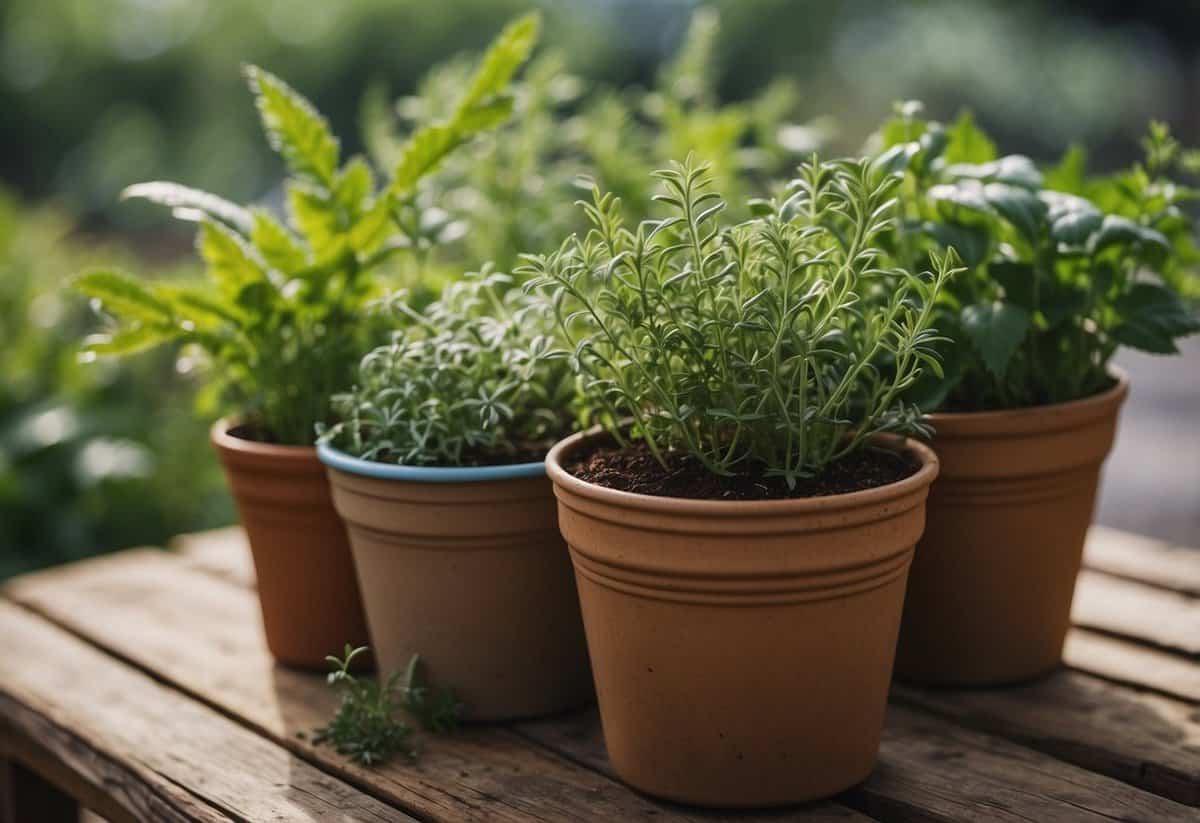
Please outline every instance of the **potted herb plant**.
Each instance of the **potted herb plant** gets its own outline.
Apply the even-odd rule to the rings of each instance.
[[[164,343],[187,344],[210,359],[213,388],[228,416],[213,426],[212,435],[253,552],[268,647],[280,662],[322,669],[328,651],[368,641],[358,588],[344,530],[331,504],[327,480],[313,446],[315,425],[330,419],[329,397],[351,383],[361,354],[387,335],[364,316],[364,305],[381,291],[381,268],[397,253],[411,247],[404,229],[412,219],[417,185],[447,154],[476,134],[506,119],[513,102],[503,91],[534,45],[539,23],[535,15],[510,24],[489,49],[450,117],[412,133],[385,185],[377,188],[371,167],[359,156],[342,163],[338,141],[312,105],[274,75],[252,66],[245,70],[268,138],[287,163],[287,226],[264,208],[244,208],[210,194],[161,181],[133,186],[125,194],[170,206],[177,217],[201,222],[197,244],[209,281],[201,286],[141,282],[115,271],[93,271],[78,278],[74,285],[116,321],[112,330],[89,339],[86,349],[94,355],[125,355]]]
[[[325,431],[317,450],[327,467],[335,504],[347,526],[376,655],[382,671],[399,670],[419,652],[432,682],[453,685],[467,720],[496,720],[544,714],[580,705],[591,698],[591,679],[571,564],[557,528],[554,498],[543,462],[547,449],[570,429],[573,386],[565,362],[552,347],[553,317],[535,300],[512,286],[508,276],[487,269],[447,286],[441,299],[419,312],[403,300],[392,301],[407,321],[391,342],[364,357],[355,389],[334,399],[336,423]]]
[[[552,448],[546,464],[559,502],[559,522],[574,564],[607,747],[615,770],[634,787],[672,800],[726,807],[795,803],[833,794],[867,777],[876,759],[910,557],[924,524],[924,498],[938,466],[930,448],[897,435],[922,429],[901,395],[926,368],[934,369],[932,303],[950,272],[950,256],[938,259],[932,277],[892,271],[899,282],[886,306],[861,312],[857,295],[866,280],[885,277],[876,243],[887,227],[896,178],[863,161],[803,165],[789,199],[761,206],[762,216],[737,226],[721,223],[722,199],[708,187],[706,167],[692,162],[659,173],[667,217],[627,227],[615,197],[596,194],[586,209],[593,229],[551,254],[528,258],[532,286],[545,292],[574,348],[570,359],[600,429],[569,437]]]
[[[1118,412],[1130,386],[1127,376],[1108,363],[1120,345],[1163,354],[1176,352],[1175,339],[1200,327],[1179,296],[1197,259],[1192,222],[1180,206],[1197,192],[1170,179],[1183,156],[1163,126],[1155,125],[1146,141],[1147,161],[1113,178],[1087,178],[1081,149],[1072,150],[1062,166],[1044,175],[1026,157],[996,155],[995,146],[966,115],[949,128],[919,119],[919,109],[910,103],[882,130],[882,164],[905,169],[896,230],[886,242],[900,265],[917,266],[952,245],[968,267],[940,296],[935,324],[945,334],[943,378],[920,385],[910,396],[929,410],[942,470],[929,498],[929,523],[914,560],[897,657],[897,676],[926,683],[985,685],[1018,681],[1046,673],[1059,665],[1086,533],[1091,520],[1101,465],[1112,445]]]

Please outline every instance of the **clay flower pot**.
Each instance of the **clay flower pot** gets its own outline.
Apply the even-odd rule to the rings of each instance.
[[[574,563],[605,738],[612,764],[623,780],[650,794],[687,803],[726,807],[789,804],[829,796],[866,778],[876,762],[910,558],[924,523],[924,499],[939,465],[931,449],[909,440],[902,445],[922,466],[913,476],[881,488],[828,497],[750,502],[687,500],[621,492],[579,480],[562,467],[569,454],[591,448],[595,433],[570,437],[552,448],[546,462],[559,504],[559,521]]]
[[[267,645],[278,662],[305,668],[327,669],[326,654],[340,654],[345,644],[364,645],[369,641],[346,532],[331,502],[329,486],[315,448],[266,444],[238,437],[233,423],[219,420],[210,431],[248,538],[255,566]]]
[[[438,468],[399,466],[357,459],[322,444],[318,453],[328,468],[335,506],[347,525],[380,675],[404,670],[413,654],[420,654],[431,682],[452,688],[464,705],[464,720],[489,721],[542,715],[586,704],[594,696],[576,591],[568,556],[557,526],[553,493],[542,462],[482,468]]]
[[[917,549],[911,574],[897,658],[897,677],[930,685],[996,685],[1029,679],[1052,671],[1060,662],[1085,537],[1091,521],[1101,465],[1112,445],[1119,410],[1128,390],[1128,377],[1120,372],[1115,386],[1099,395],[1063,404],[993,412],[931,415],[942,473],[930,492],[927,530]]]

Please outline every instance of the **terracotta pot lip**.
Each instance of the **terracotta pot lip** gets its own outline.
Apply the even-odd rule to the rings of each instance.
[[[467,467],[437,467],[388,464],[354,457],[327,444],[322,443],[317,445],[317,457],[328,467],[342,472],[381,480],[420,483],[465,483],[497,481],[546,476],[546,466],[545,461],[489,466]]]
[[[731,517],[740,518],[760,516],[770,517],[825,513],[831,511],[875,506],[903,497],[931,484],[938,474],[939,460],[930,446],[913,439],[894,436],[879,436],[878,440],[888,442],[918,458],[922,466],[913,475],[893,483],[865,490],[828,496],[749,501],[707,500],[649,495],[612,489],[584,481],[570,474],[562,465],[562,458],[585,442],[605,434],[598,427],[574,434],[556,443],[546,457],[546,471],[556,486],[582,497],[616,507],[679,516]]]
[[[1129,391],[1130,379],[1126,371],[1116,366],[1108,366],[1109,375],[1116,380],[1115,385],[1099,393],[1068,402],[990,411],[941,413],[935,412],[928,415],[928,421],[935,428],[934,445],[941,434],[962,435],[1005,434],[1017,435],[1069,428],[1105,415],[1113,406],[1121,403]]]
[[[214,423],[210,429],[210,437],[216,448],[232,452],[279,461],[311,462],[315,455],[315,448],[311,446],[286,445],[260,442],[234,436],[229,432],[242,423],[234,418],[222,418]]]

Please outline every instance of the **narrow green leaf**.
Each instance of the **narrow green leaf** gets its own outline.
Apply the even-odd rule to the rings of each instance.
[[[1077,143],[1070,146],[1057,166],[1047,169],[1044,176],[1044,184],[1045,188],[1055,191],[1083,196],[1085,192],[1087,165],[1087,151],[1082,145]]]
[[[125,356],[149,349],[182,336],[181,330],[167,326],[154,326],[142,324],[122,328],[110,333],[93,335],[85,340],[84,351],[101,356]]]
[[[247,210],[225,199],[213,194],[171,182],[154,181],[131,185],[121,192],[120,199],[144,199],[170,208],[177,219],[199,222],[209,217],[222,221],[243,234],[250,233],[251,217]]]
[[[115,270],[98,270],[85,273],[72,281],[72,285],[76,290],[89,297],[100,301],[105,310],[118,317],[132,321],[155,323],[168,323],[171,319],[170,306],[136,279]]]
[[[964,109],[955,122],[946,132],[948,141],[942,156],[948,164],[964,163],[975,164],[987,163],[996,159],[997,155],[996,146],[984,132],[978,128],[970,111]]]
[[[541,25],[541,15],[536,12],[531,12],[510,23],[489,47],[473,77],[468,91],[459,104],[459,113],[464,112],[503,92],[516,72],[528,59],[538,41]]]
[[[266,134],[272,147],[282,155],[290,170],[295,174],[327,187],[331,187],[338,164],[339,146],[326,121],[308,101],[278,77],[256,66],[248,65],[243,68],[249,85],[256,98],[256,102]]]
[[[963,329],[983,359],[986,366],[995,376],[1003,377],[1012,356],[1024,338],[1030,326],[1030,316],[1028,311],[1014,304],[997,301],[992,303],[968,305],[961,311],[960,320]]]

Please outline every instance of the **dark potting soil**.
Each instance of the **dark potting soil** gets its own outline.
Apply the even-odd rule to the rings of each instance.
[[[668,452],[666,469],[658,462],[644,442],[637,441],[624,448],[611,444],[568,455],[563,468],[581,480],[617,490],[656,496],[706,500],[738,500],[745,501],[817,497],[860,491],[895,483],[916,473],[921,467],[907,455],[885,450],[863,449],[830,465],[818,476],[797,479],[795,487],[789,488],[785,479],[777,476],[766,476],[763,466],[751,466],[729,478],[709,473],[695,457],[677,452]]]

